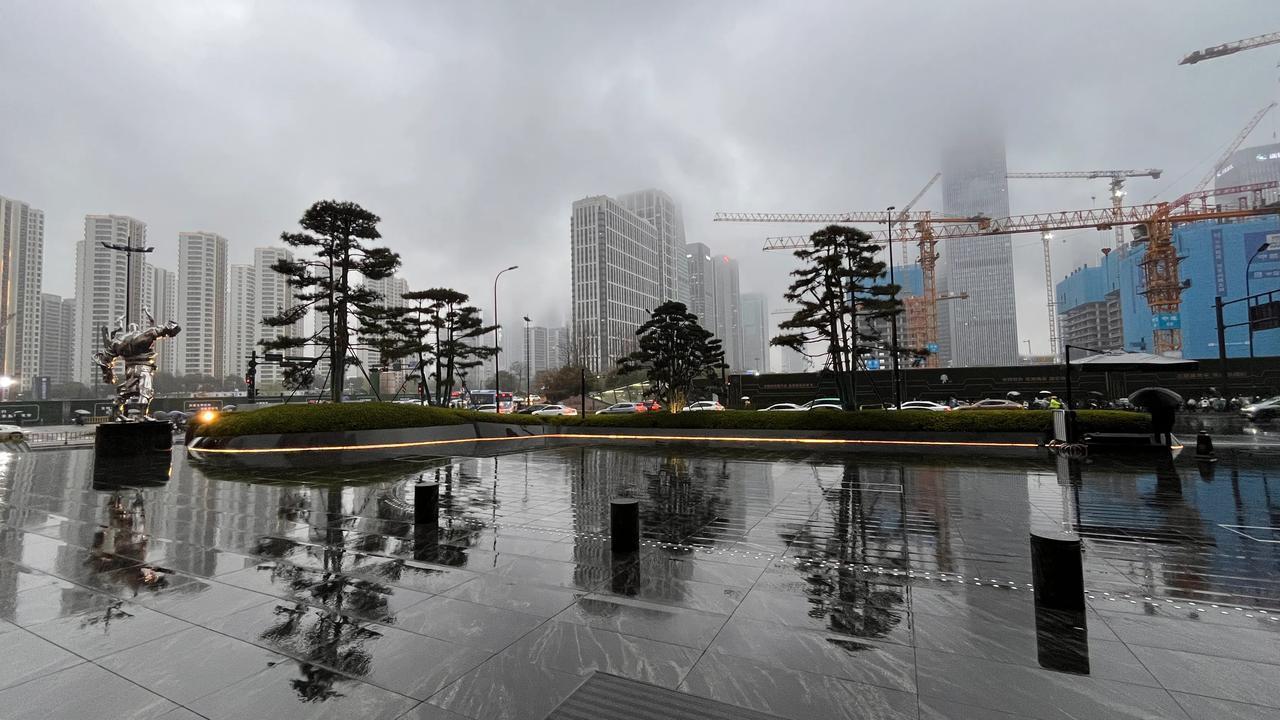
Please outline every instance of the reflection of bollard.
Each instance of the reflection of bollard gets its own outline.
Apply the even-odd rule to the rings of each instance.
[[[637,499],[623,498],[610,500],[610,523],[611,545],[612,553],[628,553],[638,551],[640,542],[640,530],[639,503]]]
[[[414,527],[412,531],[412,546],[414,559],[423,562],[437,562],[439,558],[439,530],[438,526],[420,525]]]
[[[1217,458],[1210,435],[1204,430],[1200,430],[1197,435],[1195,457],[1197,461],[1208,462],[1216,462]]]
[[[1054,610],[1083,611],[1085,607],[1084,597],[1081,543],[1077,535],[1054,530],[1032,530],[1030,543],[1035,601],[1037,605]]]
[[[438,526],[438,510],[439,484],[434,482],[420,482],[415,484],[414,501],[414,525],[420,527],[426,526],[433,527]]]
[[[1050,670],[1085,675],[1090,674],[1088,634],[1085,611],[1062,611],[1045,609],[1037,599],[1035,603],[1035,623],[1037,647],[1037,658],[1040,666]]]
[[[634,596],[639,592],[641,573],[638,556],[624,557],[615,556],[610,568],[612,575],[610,588],[614,594],[626,596]]]

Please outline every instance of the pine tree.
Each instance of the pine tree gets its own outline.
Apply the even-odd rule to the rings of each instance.
[[[792,318],[779,324],[780,330],[787,331],[771,340],[772,345],[794,349],[810,357],[825,357],[825,365],[835,372],[839,396],[845,408],[856,409],[856,370],[862,357],[881,347],[878,322],[902,311],[902,303],[895,299],[898,287],[879,283],[886,271],[886,264],[875,258],[882,247],[873,243],[870,235],[856,228],[832,225],[811,234],[811,247],[796,250],[794,254],[804,265],[790,274],[794,279],[783,298],[798,307]]]
[[[638,349],[617,361],[619,373],[644,371],[648,379],[651,392],[665,405],[676,412],[691,394],[694,382],[700,379],[715,381],[717,371],[725,366],[721,341],[699,325],[697,316],[689,312],[684,304],[669,300],[653,310],[649,319],[636,330]]]
[[[309,336],[283,337],[262,341],[267,350],[289,350],[314,345],[322,346],[330,364],[329,381],[332,402],[341,402],[349,351],[352,345],[352,328],[380,321],[383,311],[380,294],[353,282],[355,274],[369,280],[380,280],[391,276],[400,265],[399,255],[384,247],[372,246],[381,236],[377,228],[381,218],[354,203],[328,200],[314,203],[299,220],[304,232],[283,232],[280,239],[288,246],[306,251],[309,257],[300,259],[280,259],[271,268],[285,277],[294,297],[294,304],[261,321],[269,327],[288,327],[302,320],[314,309],[322,315],[324,322]],[[322,359],[318,356],[312,366]]]

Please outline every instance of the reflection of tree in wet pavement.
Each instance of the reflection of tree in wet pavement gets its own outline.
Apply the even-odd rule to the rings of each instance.
[[[851,462],[845,465],[839,485],[821,491],[832,513],[830,533],[824,532],[822,515],[810,520],[789,536],[784,534],[796,558],[805,561],[796,568],[805,575],[810,617],[826,619],[831,630],[856,637],[877,638],[887,636],[903,619],[900,609],[904,602],[905,586],[861,569],[864,564],[876,568],[905,570],[909,565],[907,540],[900,506],[890,507],[891,501],[902,499],[899,493],[867,492],[857,466]],[[901,538],[892,538],[882,530],[896,526],[902,529]],[[869,532],[869,520],[877,529]],[[830,562],[838,563],[836,567],[826,566]]]
[[[359,677],[369,673],[373,657],[365,643],[382,636],[377,631],[363,627],[361,619],[394,622],[394,615],[388,610],[388,598],[394,591],[390,586],[342,574],[350,555],[346,547],[348,514],[343,509],[343,488],[338,486],[320,490],[325,508],[323,524],[311,526],[321,542],[317,545],[305,544],[282,538],[265,537],[260,539],[257,550],[261,556],[276,558],[269,568],[272,581],[283,586],[297,600],[276,605],[272,613],[280,621],[261,632],[259,637],[275,649],[299,660],[302,677],[291,680],[291,685],[303,702],[319,702],[342,695],[333,686],[346,676]],[[286,520],[300,504],[294,493],[283,493],[279,518]],[[297,551],[319,561],[319,570],[289,562]]]

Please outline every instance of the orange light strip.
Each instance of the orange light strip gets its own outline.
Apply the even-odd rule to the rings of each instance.
[[[468,443],[539,439],[652,440],[681,441],[708,441],[736,443],[784,444],[851,446],[876,445],[990,448],[1040,448],[1038,443],[966,441],[880,440],[824,438],[790,438],[768,437],[611,434],[568,433],[555,434],[440,440],[431,440],[355,445],[273,448],[189,448],[194,453],[227,454],[253,454],[374,450],[453,445]]]

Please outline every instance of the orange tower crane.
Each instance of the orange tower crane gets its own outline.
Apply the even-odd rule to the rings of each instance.
[[[1280,214],[1280,207],[1262,206],[1262,192],[1280,187],[1276,180],[1252,184],[1191,192],[1171,202],[1121,207],[1032,214],[997,218],[980,218],[953,224],[940,218],[917,229],[917,239],[934,244],[939,240],[1032,232],[1042,233],[1078,229],[1112,230],[1116,225],[1140,226],[1134,242],[1148,242],[1147,252],[1142,261],[1144,290],[1152,314],[1178,317],[1183,285],[1178,268],[1179,258],[1171,241],[1174,225],[1207,220],[1219,220]],[[1152,332],[1156,353],[1176,354],[1181,352],[1181,333],[1174,322]],[[1207,204],[1208,199],[1217,196],[1243,195],[1254,195],[1253,207],[1223,208]],[[798,237],[768,238],[764,250],[791,249],[805,246],[805,239]],[[872,237],[881,241],[887,234],[878,230]]]
[[[1150,168],[1143,170],[1108,170],[1008,173],[1006,177],[1012,179],[1093,179],[1109,178],[1110,182],[1110,194],[1113,208],[1118,212],[1123,205],[1125,179],[1136,177],[1149,177],[1157,180],[1163,173],[1161,169]],[[1053,277],[1051,263],[1051,246],[1052,232],[1043,232],[1042,238],[1048,318],[1049,338],[1052,353],[1056,355],[1059,349],[1058,339],[1057,304],[1053,286]],[[1115,242],[1113,246],[1117,248],[1124,245],[1123,229],[1118,225],[1115,229]],[[1104,247],[1102,253],[1107,254],[1112,249]]]

